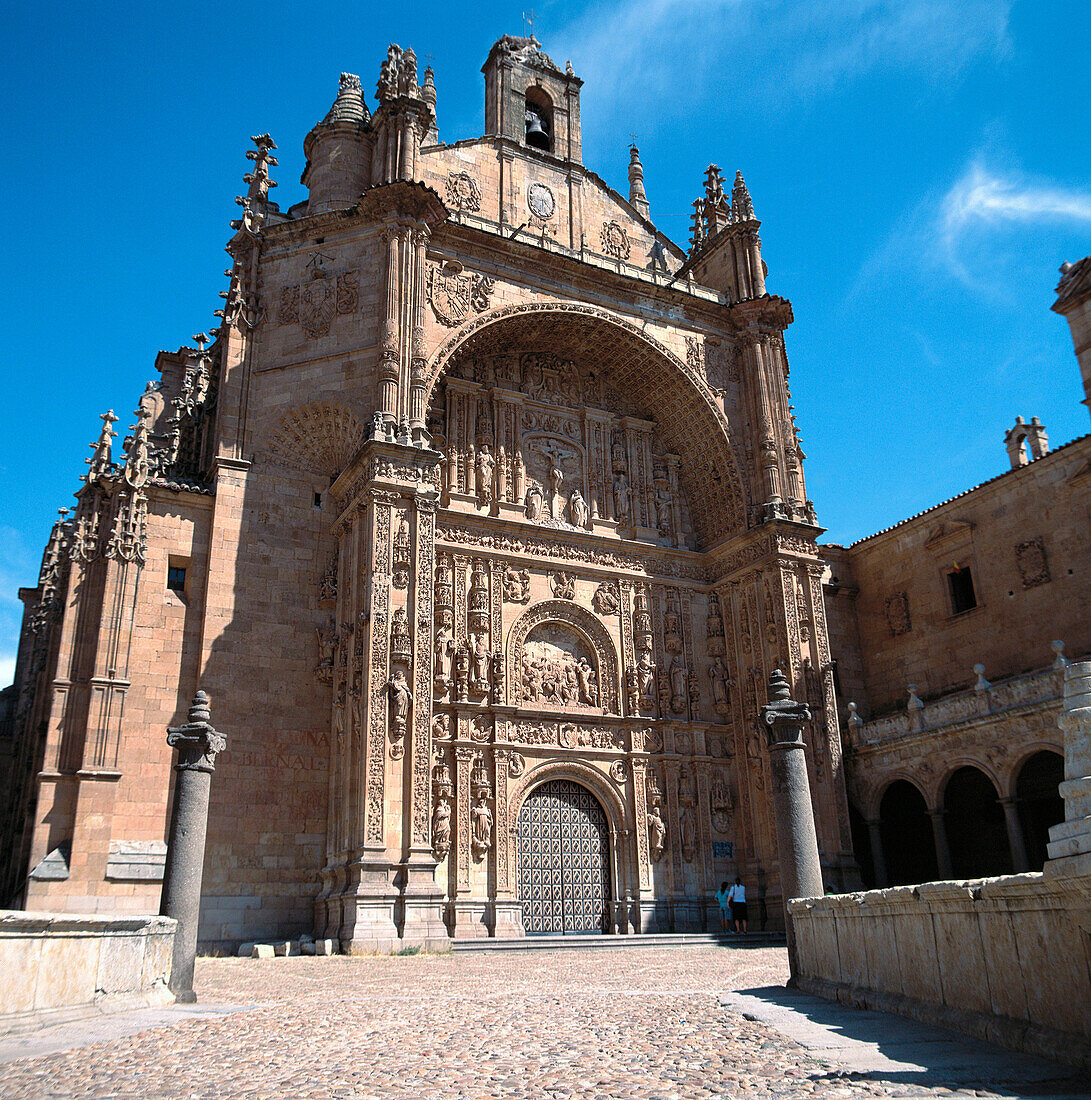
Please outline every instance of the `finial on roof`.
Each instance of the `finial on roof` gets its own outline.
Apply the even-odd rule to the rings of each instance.
[[[732,220],[736,222],[755,220],[755,215],[751,197],[741,172],[737,170],[732,195]]]
[[[650,217],[650,206],[646,193],[644,183],[644,172],[638,149],[634,143],[630,148],[630,164],[628,170],[630,185],[629,203],[646,219]]]

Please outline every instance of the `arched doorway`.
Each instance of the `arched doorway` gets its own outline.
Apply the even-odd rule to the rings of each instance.
[[[990,779],[976,767],[964,766],[955,771],[947,782],[944,795],[944,806],[953,873],[956,878],[985,877],[1012,873],[1012,863],[1004,815],[996,788]]]
[[[1064,821],[1064,805],[1058,789],[1064,773],[1063,755],[1043,749],[1028,758],[1019,771],[1015,785],[1015,791],[1030,870],[1035,871],[1041,870],[1046,860],[1049,828]]]
[[[524,800],[517,819],[516,840],[517,888],[523,911],[523,924],[528,935],[598,933],[608,929],[611,897],[609,866],[609,835],[606,814],[595,796],[586,788],[569,780],[550,780],[533,789]]]
[[[885,792],[880,804],[880,829],[886,865],[888,884],[892,886],[933,881],[939,877],[933,830],[923,795],[913,784],[901,778],[892,783]]]

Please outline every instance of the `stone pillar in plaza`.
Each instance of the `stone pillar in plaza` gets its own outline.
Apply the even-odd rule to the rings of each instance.
[[[169,987],[179,1003],[196,1002],[193,984],[210,785],[216,755],[226,747],[226,738],[212,727],[208,695],[198,690],[188,713],[188,721],[182,726],[168,729],[167,742],[178,751],[173,804],[161,899],[160,914],[177,920]]]
[[[788,904],[791,899],[803,897],[821,897],[824,893],[803,737],[803,726],[811,717],[808,705],[791,700],[789,684],[782,671],[776,668],[770,676],[768,687],[769,703],[761,708],[759,724],[766,729],[771,775],[770,790],[775,818],[790,970],[789,985],[795,986],[797,973],[794,930]]]
[[[940,808],[928,810],[932,825],[939,879],[944,881],[953,879],[953,869],[947,835],[945,817],[945,811]]]
[[[1071,663],[1065,668],[1064,703],[1059,725],[1064,735],[1064,779],[1058,788],[1065,807],[1065,821],[1050,828],[1049,857],[1044,869],[1047,874],[1091,875],[1091,661]]]

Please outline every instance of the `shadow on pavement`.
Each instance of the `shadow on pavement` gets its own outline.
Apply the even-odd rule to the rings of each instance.
[[[1073,1067],[998,1047],[975,1038],[887,1013],[853,1008],[779,986],[767,986],[724,993],[719,1002],[733,1012],[768,1025],[803,1046],[814,1058],[827,1065],[810,1076],[817,1081],[871,1081],[878,1084],[936,1090],[1001,1090],[1012,1097],[1091,1097],[1091,1081]]]

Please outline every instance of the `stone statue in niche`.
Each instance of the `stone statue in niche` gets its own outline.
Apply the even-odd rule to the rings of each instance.
[[[334,617],[329,615],[325,628],[316,629],[319,661],[315,671],[318,678],[321,682],[328,683],[332,681],[337,643],[338,642]]]
[[[526,569],[518,570],[509,564],[505,569],[502,582],[504,599],[510,602],[519,603],[528,603],[530,596],[530,574]]]
[[[441,794],[434,807],[432,825],[433,853],[437,861],[442,861],[447,855],[450,849],[451,837],[451,807],[450,802],[446,796]]]
[[[502,652],[493,652],[490,659],[491,671],[490,704],[499,705],[504,702],[504,660]]]
[[[614,515],[618,523],[623,525],[629,522],[631,510],[631,492],[627,476],[623,470],[615,474],[613,485]]]
[[[665,538],[670,538],[672,533],[671,498],[669,490],[666,483],[657,482],[655,492],[655,503],[657,518],[657,526],[660,535]]]
[[[716,655],[707,671],[711,684],[714,708],[717,714],[724,715],[729,714],[730,704],[730,679],[727,668],[720,657]]]
[[[492,846],[492,836],[493,818],[484,795],[480,795],[471,812],[473,837],[472,842],[472,848],[476,859],[481,860]]]
[[[413,697],[404,670],[397,667],[387,685],[391,706],[391,736],[393,740],[391,754],[395,759],[401,757],[401,743],[405,736],[410,707]]]
[[[683,858],[688,862],[692,862],[696,853],[695,828],[693,812],[690,804],[683,804],[680,810],[679,821],[679,836],[681,844]]]
[[[660,799],[656,797],[652,799],[652,804],[648,811],[648,831],[650,852],[653,862],[658,862],[662,857],[665,847],[667,828],[662,816]]]
[[[677,714],[683,714],[686,710],[689,694],[689,672],[680,655],[673,660],[670,671],[670,709]]]
[[[470,636],[471,648],[471,685],[474,690],[483,692],[488,689],[490,660],[492,655],[488,646],[488,634],[479,634]]]
[[[588,529],[590,521],[590,513],[587,505],[579,489],[574,489],[571,496],[568,507],[569,515],[569,521],[575,526],[582,529]]]
[[[544,515],[544,499],[542,490],[540,486],[532,482],[527,490],[525,497],[525,507],[527,519],[533,522],[540,522]]]
[[[714,772],[710,793],[711,820],[716,831],[725,835],[730,829],[733,801],[726,781],[722,773]]]
[[[575,579],[574,575],[558,571],[551,574],[551,586],[555,595],[558,599],[575,600]]]
[[[483,444],[476,458],[476,493],[479,506],[484,507],[491,505],[493,498],[493,487],[495,468],[495,459],[492,455],[488,444]]]
[[[637,667],[637,673],[642,706],[649,706],[654,699],[655,693],[656,667],[652,659],[652,653],[648,650],[642,650],[639,656]]]
[[[452,673],[452,659],[455,647],[452,629],[453,617],[450,611],[444,611],[440,613],[434,644],[435,663],[434,674],[436,689],[442,693],[450,688]]]
[[[625,676],[626,684],[626,693],[629,713],[635,713],[639,710],[640,704],[640,696],[639,675],[636,668],[629,666],[626,670]]]

